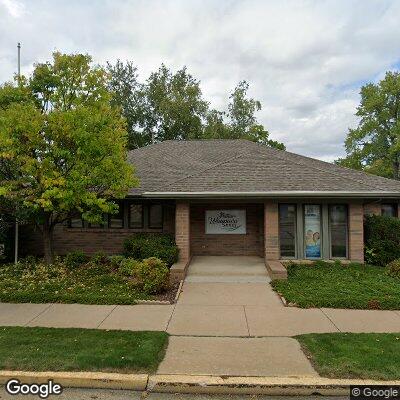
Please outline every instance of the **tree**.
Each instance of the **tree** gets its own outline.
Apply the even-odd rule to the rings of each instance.
[[[80,212],[83,218],[93,222],[99,221],[104,213],[117,212],[117,206],[112,200],[125,197],[128,190],[137,183],[132,168],[126,161],[126,138],[125,121],[119,109],[110,105],[111,98],[107,85],[107,73],[103,68],[91,66],[91,56],[79,54],[68,55],[55,52],[53,56],[54,61],[36,65],[32,76],[28,79],[23,78],[13,85],[5,84],[0,89],[0,196],[6,201],[20,204],[42,233],[45,259],[50,264],[53,259],[53,232],[56,225],[64,222],[74,213]]]
[[[203,97],[199,82],[183,68],[173,73],[163,64],[157,72],[152,73],[145,83],[138,82],[136,69],[131,62],[123,63],[119,61],[114,65],[108,63],[107,69],[111,76],[110,87],[113,93],[113,103],[121,107],[128,122],[129,142],[130,148],[136,148],[155,142],[171,139],[183,140],[188,139],[247,139],[281,149],[285,148],[284,144],[269,139],[269,132],[258,122],[255,113],[261,109],[261,103],[247,96],[249,85],[244,81],[240,82],[231,94],[227,110],[221,111],[214,109],[210,109],[209,104]]]
[[[138,81],[137,69],[131,61],[125,64],[119,60],[115,64],[107,63],[107,69],[110,78],[108,84],[112,94],[111,105],[120,107],[127,123],[128,141],[128,148],[131,149],[142,147],[151,143],[152,139],[150,132],[144,132],[143,129],[146,124],[145,95],[144,85]]]
[[[361,88],[361,102],[357,109],[356,115],[361,118],[357,128],[349,130],[345,143],[346,157],[336,162],[341,165],[357,169],[361,169],[374,174],[396,179],[400,179],[400,72],[387,72],[384,79],[377,84],[369,83]]]
[[[255,113],[261,109],[261,102],[248,97],[247,92],[249,88],[249,84],[245,81],[241,81],[231,94],[227,112],[219,112],[215,110],[210,111],[206,124],[204,137],[209,138],[238,139],[245,139],[283,150],[285,149],[285,144],[269,139],[269,133],[262,124],[258,123]]]

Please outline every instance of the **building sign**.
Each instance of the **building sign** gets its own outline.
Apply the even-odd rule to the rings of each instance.
[[[246,210],[206,210],[205,221],[205,230],[206,234],[246,234]]]
[[[321,258],[321,237],[320,233],[321,223],[321,210],[319,205],[304,205],[304,218],[305,240],[305,254],[306,258]]]

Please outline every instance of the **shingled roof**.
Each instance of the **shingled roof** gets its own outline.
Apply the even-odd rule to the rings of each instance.
[[[387,197],[400,198],[400,182],[345,168],[329,163],[285,151],[275,149],[246,140],[195,140],[191,141],[166,141],[130,151],[127,158],[135,167],[136,173],[140,179],[140,187],[131,190],[130,195],[150,197],[229,197],[252,196],[256,197],[299,196]]]

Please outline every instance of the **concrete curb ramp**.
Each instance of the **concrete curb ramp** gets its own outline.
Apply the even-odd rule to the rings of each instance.
[[[290,395],[301,395],[305,396],[315,394],[339,396],[348,395],[350,385],[400,385],[400,381],[384,381],[349,379],[332,379],[317,377],[304,377],[300,376],[292,377],[231,377],[209,376],[174,375],[121,374],[115,373],[85,372],[38,372],[16,371],[0,371],[0,385],[4,385],[9,379],[18,379],[25,383],[44,383],[51,379],[65,387],[84,388],[94,388],[121,389],[139,391],[179,393],[230,394],[263,394],[279,396]]]

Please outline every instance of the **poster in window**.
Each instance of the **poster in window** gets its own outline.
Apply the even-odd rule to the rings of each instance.
[[[306,258],[321,258],[321,236],[320,232],[321,224],[321,211],[319,205],[305,205],[305,215],[304,213],[305,221],[305,252]]]

